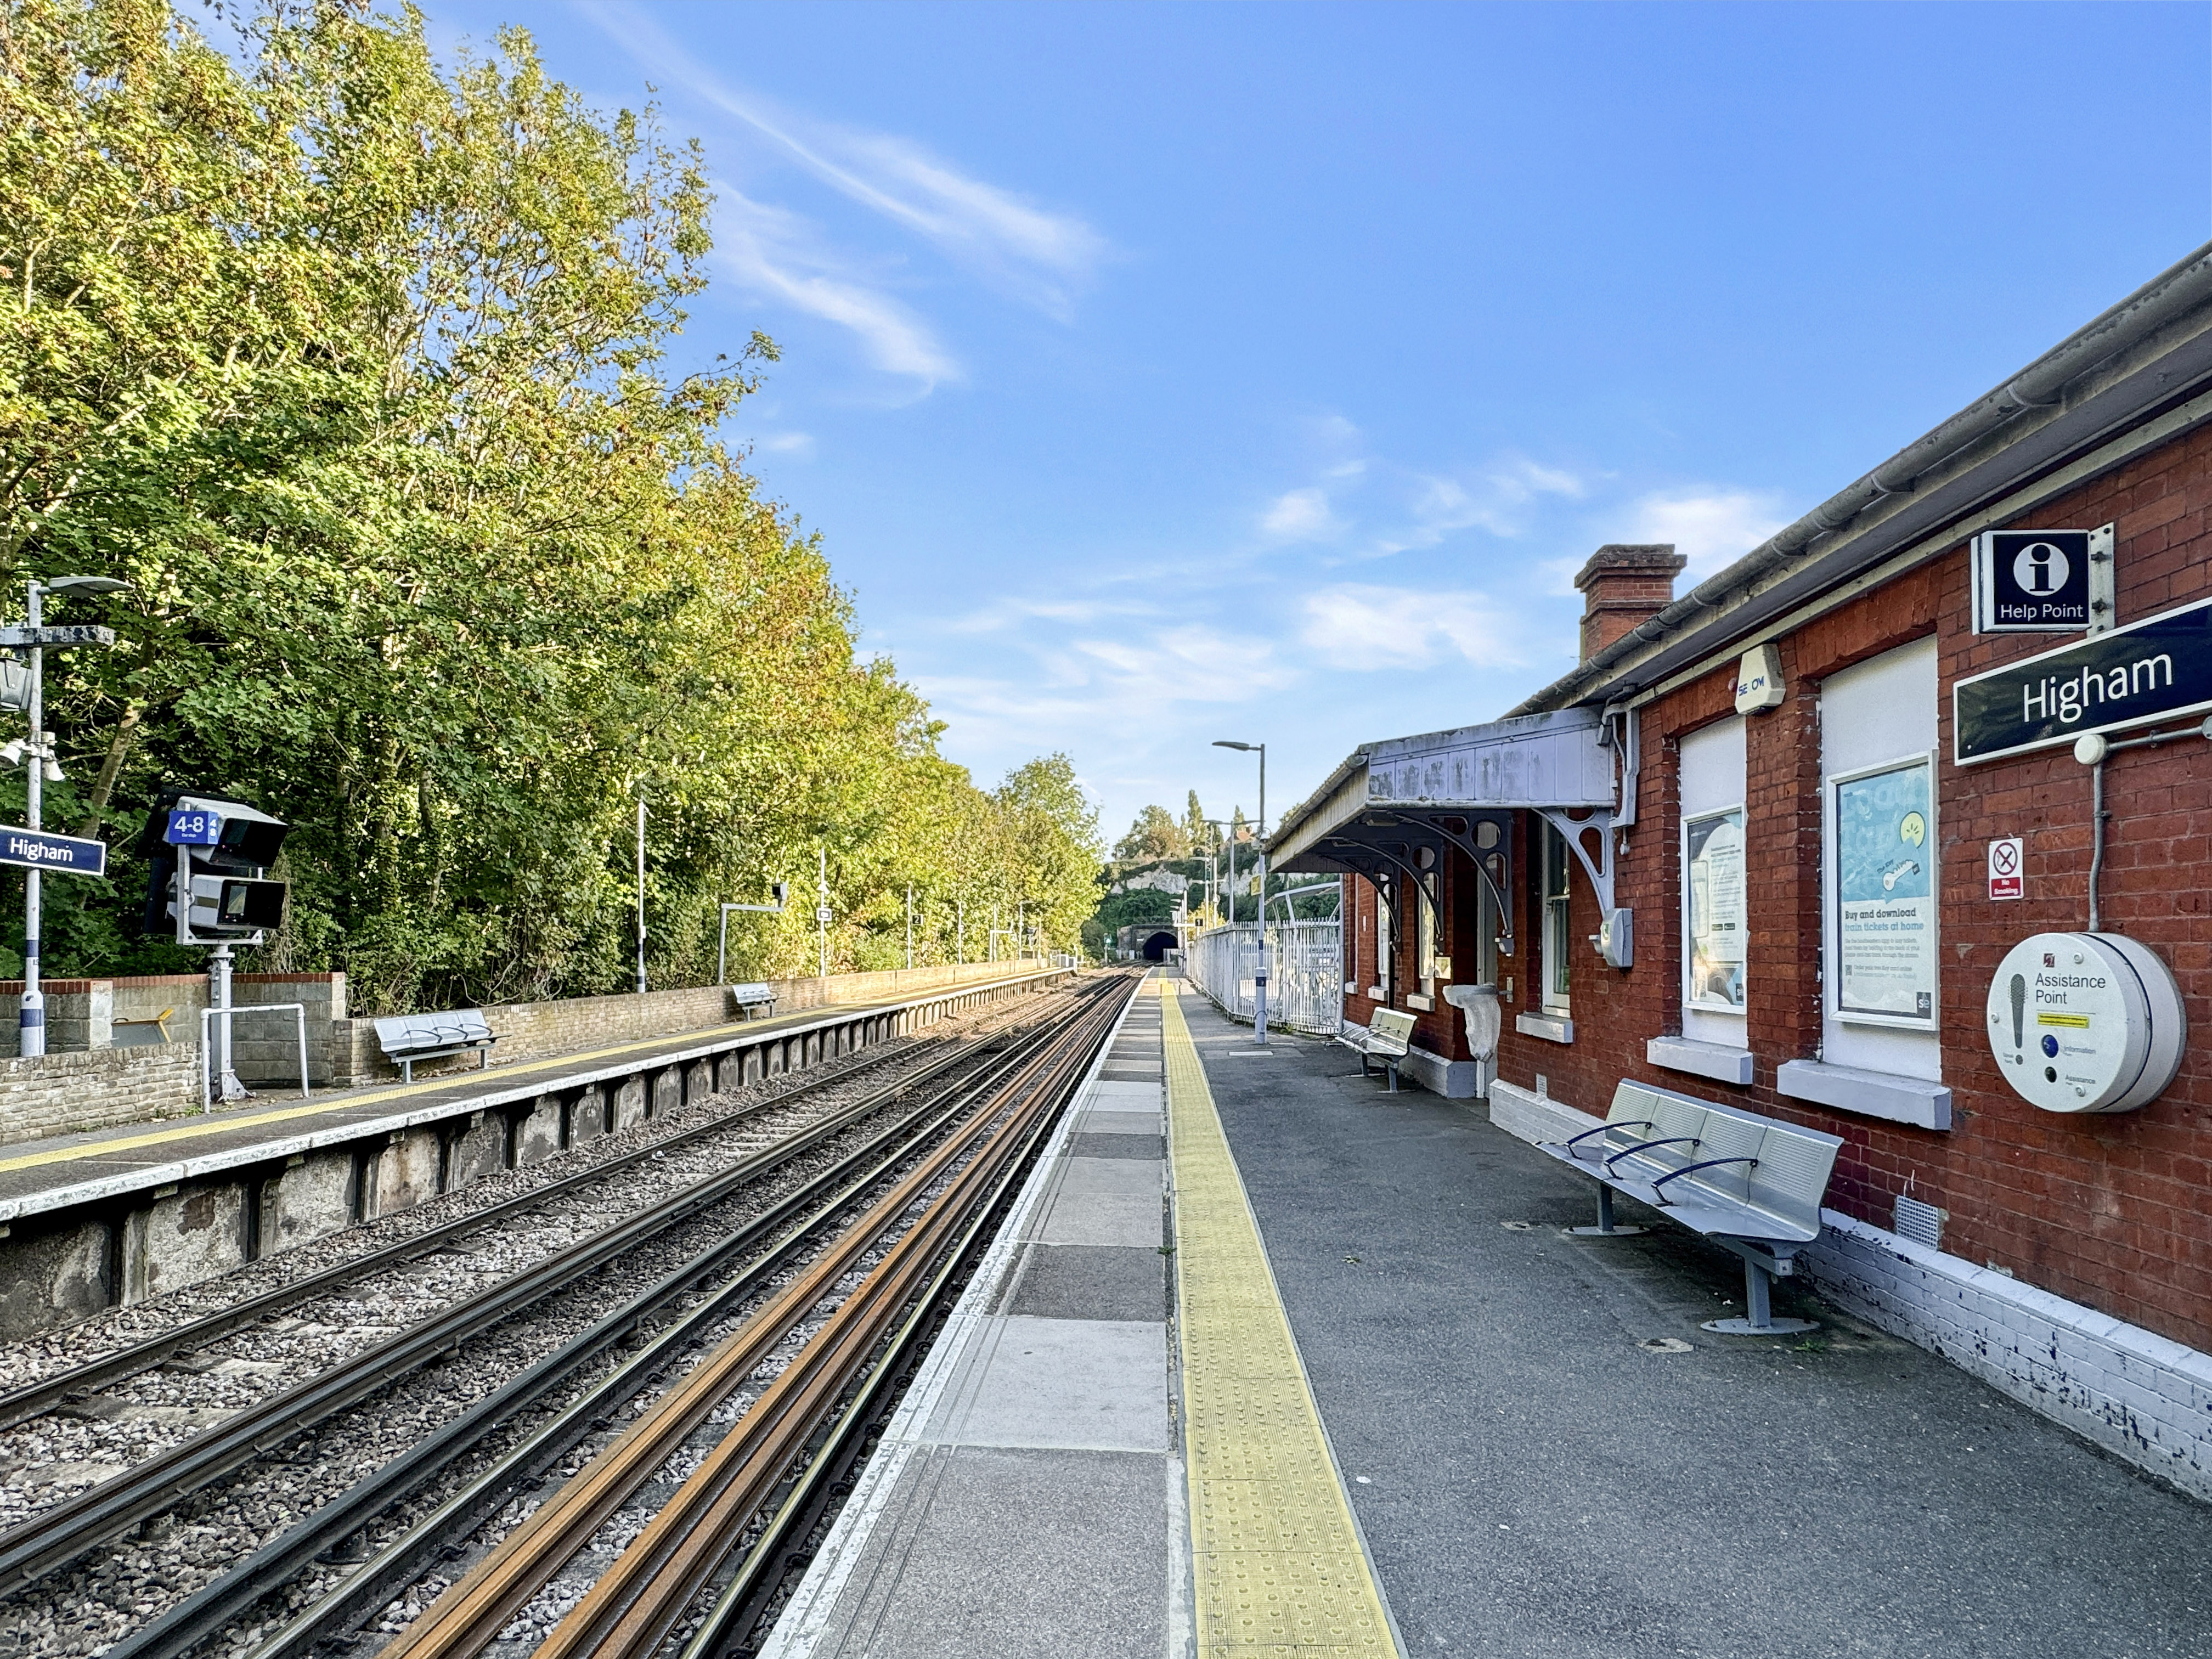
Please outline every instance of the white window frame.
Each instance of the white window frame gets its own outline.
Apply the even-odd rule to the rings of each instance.
[[[1885,762],[1823,775],[1822,783],[1823,845],[1820,912],[1822,944],[1824,1018],[1842,1025],[1880,1028],[1939,1036],[1942,1021],[1942,884],[1940,848],[1938,756],[1934,750],[1911,750]],[[1932,906],[1934,982],[1931,987],[1930,1013],[1928,1018],[1844,1009],[1842,1005],[1841,950],[1839,907],[1840,868],[1837,805],[1840,787],[1917,764],[1925,765],[1929,782],[1926,833],[1923,848],[1934,902]]]
[[[1574,856],[1563,835],[1547,821],[1539,819],[1541,837],[1539,866],[1542,955],[1540,965],[1540,1006],[1547,1012],[1565,1013],[1571,1011],[1571,875]],[[1554,874],[1558,878],[1559,894],[1553,893]]]
[[[1743,977],[1745,1006],[1699,1000],[1694,995],[1692,967],[1694,953],[1691,840],[1692,828],[1717,819],[1735,817],[1745,836],[1747,867],[1748,861],[1748,817],[1746,804],[1741,803],[1683,814],[1680,827],[1680,874],[1681,934],[1680,964],[1682,1007],[1688,1012],[1741,1019],[1747,1018],[1749,983],[1747,949]]]

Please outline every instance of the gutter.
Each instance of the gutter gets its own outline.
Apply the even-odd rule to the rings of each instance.
[[[2212,305],[2212,244],[2208,244],[2135,291],[2014,376],[1885,461],[1733,564],[1674,601],[1550,685],[1508,711],[1508,717],[1566,707],[1590,692],[1631,658],[1710,613],[1709,620],[1748,596],[1760,583],[1887,498],[1911,495],[1925,476],[1988,441],[2030,411],[2061,410],[2067,392],[2094,369]]]

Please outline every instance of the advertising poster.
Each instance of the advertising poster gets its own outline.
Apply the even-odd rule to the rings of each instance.
[[[1691,1006],[1724,1012],[1743,1012],[1747,929],[1744,815],[1739,810],[1690,820],[1686,826],[1688,965],[1686,999]]]
[[[1837,993],[1838,1015],[1875,1017],[1900,1023],[1934,1025],[1936,1018],[1936,938],[1930,767],[1920,758],[1872,774],[1835,782]]]

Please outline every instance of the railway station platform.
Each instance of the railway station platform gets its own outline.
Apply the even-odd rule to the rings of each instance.
[[[1278,1034],[1265,1051],[1202,1000],[1155,975],[1139,996],[763,1651],[780,1658],[967,1655],[1430,1655],[1826,1659],[1830,1656],[2201,1656],[2212,1651],[2212,1510],[2096,1449],[1939,1359],[1793,1291],[1787,1299],[1821,1328],[1802,1338],[1727,1338],[1699,1329],[1742,1292],[1738,1259],[1663,1223],[1640,1235],[1587,1239],[1589,1186],[1465,1103],[1382,1089],[1345,1048]]]

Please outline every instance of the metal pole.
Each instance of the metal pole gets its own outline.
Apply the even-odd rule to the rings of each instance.
[[[726,984],[726,939],[727,921],[732,907],[724,903],[720,909],[720,924],[718,943],[718,961],[716,982],[718,986]]]
[[[647,989],[646,963],[645,860],[646,805],[641,798],[637,804],[636,844],[635,991],[642,996]]]
[[[964,897],[956,899],[956,965],[964,965]]]
[[[827,980],[826,935],[826,914],[828,909],[829,892],[826,878],[826,848],[818,848],[817,905],[817,909],[818,946],[818,976]]]
[[[1267,1040],[1267,994],[1269,967],[1266,934],[1267,853],[1266,848],[1266,744],[1257,744],[1260,768],[1258,878],[1260,903],[1258,917],[1260,957],[1255,975],[1255,1043],[1264,1046]]]
[[[19,1012],[19,1053],[25,1057],[42,1056],[47,1052],[44,1000],[40,982],[41,871],[34,868],[27,871],[24,951],[24,986]],[[27,758],[28,829],[41,830],[42,776],[40,750],[43,744],[43,649],[34,645],[31,649],[31,666],[29,717],[31,742]],[[43,586],[35,578],[27,584],[27,627],[34,630],[42,626]]]
[[[1000,931],[1000,908],[995,902],[993,906],[992,926],[988,941],[988,960],[994,964],[996,961],[996,940]]]
[[[906,890],[906,966],[910,970],[914,966],[914,899],[912,884],[908,884]]]
[[[235,1074],[233,1059],[232,983],[233,952],[228,943],[216,945],[211,954],[210,969],[215,1050],[211,1063],[216,1078],[215,1092],[218,1099],[226,1103],[246,1097],[247,1091]]]

